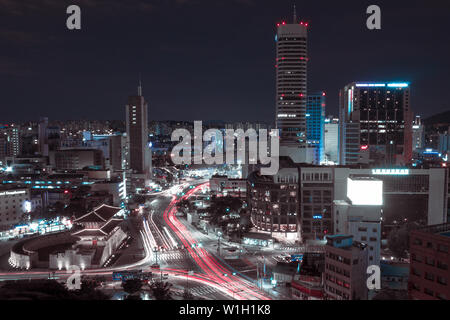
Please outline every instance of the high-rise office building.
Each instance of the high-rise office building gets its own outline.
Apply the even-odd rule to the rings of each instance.
[[[357,83],[353,82],[340,91],[340,130],[342,134],[340,138],[341,164],[346,165],[358,163],[365,163],[379,165],[404,165],[410,163],[412,158],[412,120],[410,106],[410,89],[408,83]]]
[[[13,124],[11,125],[0,125],[0,162],[4,162],[6,157],[14,157],[18,156],[21,152],[20,135],[20,130],[19,126]]]
[[[307,145],[306,120],[307,90],[307,30],[308,24],[303,22],[299,22],[294,12],[293,23],[288,23],[284,22],[277,24],[277,33],[275,38],[276,44],[276,118],[275,122],[280,134],[280,154],[290,156],[295,162],[304,161],[302,154],[306,153]]]
[[[421,116],[417,115],[416,115],[413,123],[412,130],[412,148],[413,152],[419,151],[419,150],[424,148],[425,146],[425,129],[423,124],[421,120]]]
[[[126,108],[126,123],[129,151],[129,158],[128,169],[131,169],[133,173],[141,174],[148,173],[148,169],[149,159],[147,158],[148,140],[148,106],[142,94],[142,87],[139,85],[138,95],[130,96]]]
[[[307,129],[307,141],[314,149],[314,164],[322,164],[325,160],[324,150],[325,130],[325,118],[326,96],[325,92],[319,92],[321,93],[308,94],[307,99],[306,119]]]
[[[142,88],[139,84],[137,96],[130,96],[126,110],[127,145],[127,149],[124,154],[127,160],[125,168],[126,172],[125,176],[127,193],[139,191],[149,186],[152,174],[152,159],[151,152],[148,140],[148,106],[142,94]]]

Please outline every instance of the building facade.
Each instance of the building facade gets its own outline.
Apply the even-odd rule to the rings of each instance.
[[[409,279],[409,294],[411,299],[420,300],[450,300],[450,223],[430,226],[411,231],[410,238],[410,249],[411,261]]]
[[[333,117],[325,119],[324,148],[324,154],[326,164],[339,164],[339,118],[331,118]]]
[[[49,154],[49,159],[50,163],[55,169],[60,170],[80,170],[86,167],[95,167],[104,168],[105,161],[104,156],[102,151],[97,149],[64,149],[66,150],[50,151]]]
[[[282,228],[277,221],[289,219],[288,225],[292,226],[294,215],[298,224],[296,228],[291,227],[287,229],[296,231],[296,240],[302,241],[322,239],[329,234],[348,232],[351,224],[356,228],[355,240],[371,244],[374,262],[379,260],[380,220],[386,228],[405,220],[425,225],[444,223],[448,221],[448,201],[449,173],[447,168],[413,169],[359,169],[341,166],[337,167],[311,166],[283,162],[284,157],[280,157],[280,170],[278,176],[270,177],[259,176],[255,173],[250,174],[247,186],[247,198],[254,225],[261,231],[272,232],[286,229],[286,224]],[[349,181],[354,183],[361,182],[363,187],[352,189],[357,191],[353,199],[348,194]],[[365,183],[376,179],[376,189],[367,189]],[[338,204],[341,206],[339,219],[337,219],[336,209]],[[359,232],[359,228],[367,228],[367,233]],[[348,217],[343,215],[348,211]],[[278,180],[281,175],[283,179]]]
[[[321,93],[308,94],[307,99],[306,117],[307,131],[307,143],[314,147],[315,151],[314,164],[321,164],[325,162],[324,144],[325,142],[325,116],[326,100],[326,96],[325,92],[319,92]]]
[[[416,152],[420,150],[425,148],[425,127],[421,120],[421,117],[417,115],[414,120],[414,122],[412,128],[412,138],[413,146],[412,144],[413,152]]]
[[[262,176],[255,172],[249,175],[247,189],[247,196],[249,208],[253,225],[260,231],[269,233],[275,237],[277,235],[289,239],[297,239],[298,223],[297,219],[299,195],[298,192],[298,170],[295,168],[284,168],[279,171],[277,175],[273,176]]]
[[[366,285],[367,275],[367,245],[354,241],[351,236],[337,235],[327,237],[327,243],[325,247],[325,261],[324,284],[324,288],[326,299],[335,300],[367,300],[368,290]]]
[[[307,42],[307,24],[294,20],[293,23],[289,23],[283,22],[277,25],[276,44],[276,119],[277,128],[280,130],[281,145],[293,146],[296,147],[306,143],[306,120],[305,116],[306,112],[307,84],[307,63],[308,59]]]
[[[18,223],[24,220],[25,214],[30,213],[32,209],[30,190],[27,188],[0,188],[0,230],[6,230]]]
[[[410,108],[410,91],[408,83],[358,83],[354,82],[345,86],[340,92],[340,125],[342,136],[340,140],[341,164],[345,165],[357,163],[363,163],[381,165],[403,165],[411,163],[412,155],[412,114]],[[346,135],[352,135],[351,139]],[[358,147],[356,151],[356,142]]]
[[[130,96],[126,108],[126,126],[127,130],[129,159],[128,168],[132,170],[133,173],[144,174],[149,172],[149,161],[151,161],[148,157],[148,106],[143,96],[141,87],[139,85],[138,95]]]

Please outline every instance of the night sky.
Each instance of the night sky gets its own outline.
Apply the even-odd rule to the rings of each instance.
[[[298,17],[310,23],[309,42],[308,91],[327,91],[327,114],[337,114],[339,89],[351,81],[411,81],[412,107],[416,113],[427,116],[450,109],[448,96],[450,88],[450,0],[390,0],[290,1],[276,0],[84,0],[0,0],[0,122],[38,120],[39,116],[47,116],[51,119],[124,119],[127,96],[136,92],[140,72],[142,76],[144,96],[149,103],[149,120],[190,120],[273,121],[275,112],[275,42],[276,22],[292,20],[292,5],[296,3]],[[69,31],[66,27],[66,7],[76,3],[82,8],[82,31]],[[382,31],[371,31],[366,28],[366,7],[373,3],[382,8]]]

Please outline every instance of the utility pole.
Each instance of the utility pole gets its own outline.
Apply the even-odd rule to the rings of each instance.
[[[257,286],[260,287],[259,276],[259,262],[257,259],[256,263],[257,271],[257,280],[256,280],[257,282]]]

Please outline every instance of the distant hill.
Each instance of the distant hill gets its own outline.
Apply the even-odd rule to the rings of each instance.
[[[450,110],[449,110],[429,117],[423,120],[426,126],[434,125],[439,124],[449,124],[450,126]]]

